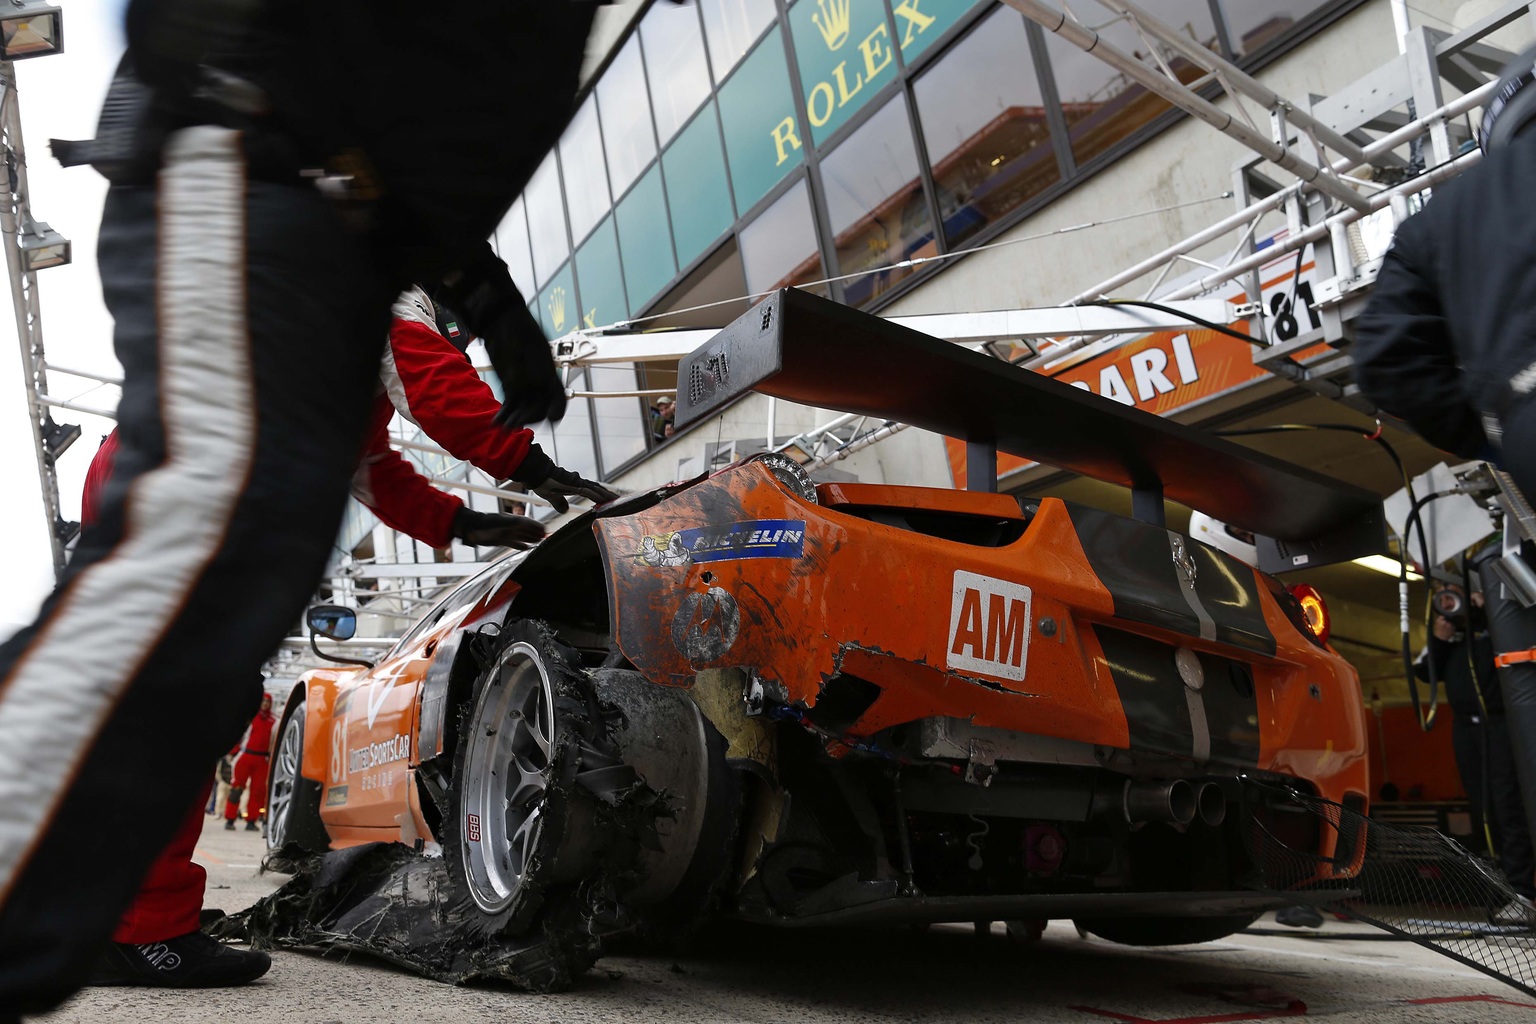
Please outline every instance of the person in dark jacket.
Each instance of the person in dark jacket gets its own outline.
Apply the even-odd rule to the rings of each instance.
[[[127,51],[92,142],[54,147],[62,162],[92,164],[110,180],[96,254],[124,377],[118,452],[96,524],[83,530],[73,560],[33,621],[0,647],[0,1022],[51,1009],[78,987],[149,868],[198,798],[210,765],[234,744],[261,699],[258,671],[312,594],[337,531],[369,416],[393,299],[411,283],[424,283],[482,340],[506,391],[501,421],[511,428],[564,415],[565,394],[545,338],[486,240],[558,137],[571,112],[595,2],[512,3],[443,0],[427,13],[394,0],[131,0],[126,9]],[[533,490],[578,493],[553,463],[528,467]],[[112,836],[112,858],[99,858],[100,835]]]
[[[1440,587],[1464,607],[1463,615],[1451,617],[1435,613],[1425,654],[1414,668],[1418,677],[1428,680],[1431,667],[1444,688],[1452,713],[1452,743],[1459,774],[1473,811],[1475,828],[1480,831],[1485,819],[1498,862],[1512,888],[1528,900],[1536,899],[1536,854],[1528,828],[1501,690],[1495,675],[1494,647],[1482,609],[1482,594],[1475,592],[1468,598],[1457,585]]]
[[[1480,136],[1484,152],[1481,163],[1435,191],[1424,210],[1401,223],[1383,263],[1368,306],[1357,322],[1352,354],[1361,391],[1383,411],[1406,421],[1427,441],[1462,458],[1487,458],[1509,471],[1526,495],[1536,495],[1536,358],[1536,203],[1532,202],[1532,168],[1536,163],[1536,54],[1535,47],[1511,64],[1502,88],[1484,114]]]

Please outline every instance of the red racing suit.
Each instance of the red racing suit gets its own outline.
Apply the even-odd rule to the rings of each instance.
[[[156,942],[186,934],[198,929],[206,882],[206,870],[191,859],[201,833],[206,805],[213,783],[211,772],[204,789],[172,840],[152,864],[134,900],[121,917],[112,937],[114,942],[139,944]],[[88,469],[83,488],[81,518],[82,526],[97,520],[103,490],[112,474],[119,439],[115,430],[103,440]]]
[[[430,300],[418,289],[411,289],[396,301],[364,453],[353,479],[352,492],[385,524],[433,547],[445,547],[452,541],[452,520],[463,501],[434,487],[401,453],[390,447],[388,427],[395,413],[421,428],[426,435],[456,458],[469,462],[499,481],[511,477],[524,460],[534,439],[531,429],[508,431],[492,422],[501,405],[491,388],[478,376],[466,355],[438,332]]]
[[[246,736],[240,747],[234,766],[229,799],[225,806],[224,819],[231,822],[239,816],[239,805],[243,791],[250,790],[245,817],[249,821],[259,820],[265,808],[272,733],[276,720],[271,710],[260,710],[251,722]]]

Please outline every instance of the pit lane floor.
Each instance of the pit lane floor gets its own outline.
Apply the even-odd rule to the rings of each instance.
[[[967,926],[941,926],[922,934],[905,930],[790,932],[735,926],[713,928],[682,955],[616,950],[566,994],[535,996],[503,988],[456,988],[418,978],[365,958],[331,959],[280,951],[268,976],[245,989],[185,991],[110,988],[87,990],[43,1021],[53,1024],[238,1021],[242,1024],[323,1024],[386,1019],[448,1024],[482,1022],[759,1022],[950,1021],[974,1024],[996,1021],[1206,1024],[1302,1017],[1377,1024],[1424,1021],[1536,1023],[1536,999],[1408,942],[1347,939],[1370,931],[1365,926],[1329,921],[1320,937],[1241,934],[1221,942],[1189,947],[1136,949],[1081,939],[1068,922],[1053,923],[1040,943],[1025,949],[1009,944],[1000,925],[982,940]],[[264,847],[259,833],[227,832],[210,818],[196,856],[209,872],[208,906],[240,910],[286,878],[256,871]],[[1275,929],[1268,917],[1255,927]]]

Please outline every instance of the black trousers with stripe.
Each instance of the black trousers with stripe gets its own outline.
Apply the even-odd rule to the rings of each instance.
[[[0,1016],[45,1010],[75,990],[153,859],[176,829],[215,760],[233,744],[260,701],[259,668],[300,615],[330,551],[361,444],[394,289],[313,189],[246,180],[238,134],[202,126],[174,135],[155,187],[116,187],[109,192],[99,242],[100,269],[126,381],[120,407],[120,451],[99,522],[83,534],[67,576],[32,623],[0,648]]]

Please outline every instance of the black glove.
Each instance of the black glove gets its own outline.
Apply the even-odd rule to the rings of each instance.
[[[511,430],[545,420],[556,423],[564,416],[566,405],[565,388],[556,369],[548,339],[523,300],[506,267],[485,242],[463,267],[430,291],[432,298],[455,312],[465,327],[484,341],[489,358],[503,388],[504,404],[495,421]]]
[[[564,513],[569,510],[568,497],[585,498],[599,505],[615,500],[621,495],[601,484],[585,479],[574,473],[557,466],[537,444],[533,444],[511,479],[526,485],[538,496],[548,501],[557,512]]]
[[[506,308],[489,324],[475,330],[484,343],[492,365],[503,386],[504,402],[494,421],[513,430],[542,421],[557,422],[564,416],[567,402],[565,387],[556,367],[548,340],[529,310],[519,301]]]
[[[533,519],[509,514],[479,512],[462,506],[454,515],[451,530],[454,537],[468,544],[478,546],[500,546],[524,550],[539,542],[545,535],[544,527]]]

